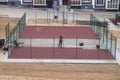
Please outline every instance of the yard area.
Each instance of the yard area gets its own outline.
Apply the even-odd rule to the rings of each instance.
[[[14,18],[4,17],[6,18],[2,17],[2,19],[0,16],[0,38],[5,38],[6,37],[5,28],[5,27],[9,22],[10,26],[10,30],[12,30],[18,22],[19,20],[19,18]]]
[[[0,63],[0,80],[120,80],[120,67],[116,64],[57,64],[41,63]]]
[[[117,48],[120,53],[120,35],[119,37],[120,33],[120,29],[119,31],[117,30],[111,30],[113,29],[109,30],[112,34],[113,33],[114,36],[117,37]]]

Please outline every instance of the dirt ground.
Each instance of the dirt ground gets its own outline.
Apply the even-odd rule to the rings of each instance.
[[[56,64],[40,63],[0,63],[0,80],[120,80],[120,67],[116,64]]]
[[[27,21],[27,25],[39,25],[37,26],[41,25],[50,26],[48,25],[53,26],[57,26],[61,25],[62,27],[63,23],[63,21],[61,20],[54,19],[56,20],[51,19],[47,20],[48,19],[39,19],[33,20],[35,19],[30,19]],[[67,25],[71,25],[71,26],[76,24],[76,23],[72,21],[68,21]],[[64,25],[66,25],[65,23]]]
[[[120,29],[118,32],[118,30],[114,30],[110,29],[109,31],[112,33],[113,33],[114,36],[117,37],[117,48],[120,53],[120,35],[119,37],[120,33]]]
[[[20,19],[18,18],[0,18],[0,38],[5,38],[6,37],[5,28],[5,27],[9,21],[10,26],[10,30],[12,30]]]

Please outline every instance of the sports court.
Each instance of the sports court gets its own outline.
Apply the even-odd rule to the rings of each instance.
[[[72,38],[70,39],[74,38],[89,39],[98,39],[97,35],[96,35],[92,29],[92,27],[91,29],[89,25],[89,27],[83,26],[78,27],[74,26],[26,26],[24,29],[24,30],[21,35],[20,37],[23,38],[31,38],[29,37],[36,38],[57,38],[61,35],[65,38]]]
[[[88,41],[88,42],[86,40],[86,43],[90,43],[89,42],[90,39],[93,42],[97,40],[98,43],[98,40],[99,42],[98,37],[94,32],[90,26],[78,26],[80,27],[72,26],[26,26],[20,36],[20,39],[23,39],[24,42],[24,39],[28,42],[32,40],[32,42],[28,43],[24,43],[25,46],[21,47],[15,47],[12,52],[9,56],[9,58],[31,58],[48,59],[114,59],[110,52],[106,49],[97,49],[96,46],[97,43],[95,44],[90,45],[88,49],[88,46],[87,48],[82,46],[79,46],[79,44],[81,40],[83,41],[87,39]],[[63,48],[57,46],[58,42],[55,42],[54,44],[54,39],[54,38],[58,39],[61,34],[63,36],[63,40],[64,42],[64,38],[68,44],[63,43],[66,45],[62,47]],[[53,43],[50,43],[51,46],[43,46],[45,42],[49,44],[49,41],[47,40],[51,39],[53,42]],[[33,41],[36,39],[37,39],[41,40],[41,42]],[[69,46],[69,44],[73,44],[71,43],[75,43],[71,46]],[[42,44],[38,46],[37,44],[41,43],[42,42]],[[44,40],[43,43],[41,39],[45,39]],[[90,48],[92,46],[94,46],[94,48]],[[81,39],[79,40],[77,42],[77,39]],[[73,42],[72,39],[75,39]],[[33,44],[37,43],[36,44],[36,45]],[[31,38],[33,39],[30,39]],[[85,45],[86,46],[87,44]]]
[[[9,57],[10,58],[36,58],[40,59],[38,58],[43,59],[114,59],[108,50],[102,50],[104,49],[99,50],[95,49],[91,50],[92,49],[88,49],[76,48],[78,49],[74,48],[59,48],[43,47],[31,47],[33,48],[27,47],[23,47],[21,48],[14,48],[13,52],[12,53]]]

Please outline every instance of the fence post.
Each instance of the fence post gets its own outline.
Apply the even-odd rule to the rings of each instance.
[[[95,15],[94,17],[94,30],[96,34],[96,24]]]
[[[106,27],[106,48],[108,48],[108,29]]]
[[[36,25],[36,10],[35,12],[35,27]]]
[[[20,36],[20,20],[17,24],[18,28],[18,39]]]
[[[90,16],[91,26],[93,26],[92,22],[93,23],[92,17],[92,13],[90,13]]]
[[[13,29],[13,43],[14,45],[15,37],[15,29]]]
[[[78,20],[78,11],[77,13],[77,22]]]
[[[100,42],[102,39],[102,31],[101,30],[102,26],[100,26],[100,34],[99,32],[100,38]]]
[[[16,24],[16,39],[18,39],[18,34],[19,36],[18,32],[19,34],[18,30],[19,32],[18,27]]]
[[[8,26],[7,28],[8,25],[5,26],[6,36],[6,41],[8,38]]]
[[[105,42],[105,36],[104,35],[106,35],[106,33],[107,23],[104,18],[104,25],[103,30],[104,28],[103,33],[103,43]]]
[[[53,18],[53,22],[55,22],[55,15],[56,17],[55,13],[55,9],[54,11],[53,15],[54,14]]]
[[[110,51],[112,54],[112,48],[113,44],[112,46],[112,40],[113,36],[111,32],[110,34],[111,34],[110,42],[111,40],[110,45]]]
[[[57,24],[58,22],[58,18],[59,14],[58,16],[58,10],[57,13]]]
[[[53,58],[55,58],[54,48],[55,46],[55,38],[53,38]]]
[[[9,27],[9,23],[5,26],[6,36],[6,43],[8,43],[9,39],[9,34],[10,30]]]
[[[74,11],[73,13],[73,23],[74,21]]]
[[[91,12],[91,25],[93,28],[93,14]]]
[[[24,15],[24,23],[23,30],[26,24],[26,12]]]
[[[97,35],[97,20],[95,16],[95,31]]]
[[[8,24],[8,41],[7,39],[8,47],[8,57],[9,59],[10,49],[10,34],[9,23]]]
[[[9,44],[10,36],[10,26],[8,22],[8,42]]]
[[[63,10],[63,12],[63,27],[64,25],[64,17],[65,15]]]
[[[99,41],[98,52],[98,59],[100,59],[100,38],[99,36]]]
[[[77,46],[78,40],[77,42],[78,38],[76,36],[76,60],[77,58]]]
[[[95,33],[95,17],[93,15],[93,21],[94,31]]]
[[[104,43],[104,39],[105,33],[105,27],[103,27],[103,39],[102,43]]]
[[[98,34],[100,39],[101,37],[100,32],[101,34],[101,28],[100,23],[98,26]],[[99,21],[97,22],[99,23]]]
[[[90,14],[90,27],[91,25],[91,12]]]
[[[49,14],[48,13],[48,8],[47,11],[47,21],[48,23],[48,18]]]
[[[68,12],[66,12],[66,23],[68,23]]]
[[[116,52],[117,48],[116,50],[117,46],[117,37],[115,37],[115,60],[116,58]]]
[[[20,27],[21,29],[21,23],[20,25],[21,21],[18,22],[19,32],[19,38],[21,33]]]
[[[30,58],[32,58],[32,37],[30,35]]]
[[[13,49],[13,45],[14,47],[13,43],[13,39],[14,41],[13,36],[14,32],[12,30],[11,35],[11,52]]]
[[[49,18],[48,16],[49,24],[49,28],[50,26],[50,11],[49,14]]]

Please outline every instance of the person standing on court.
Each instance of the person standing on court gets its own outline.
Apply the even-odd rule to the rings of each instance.
[[[60,34],[59,38],[59,42],[58,47],[62,47],[63,43],[63,38]]]

